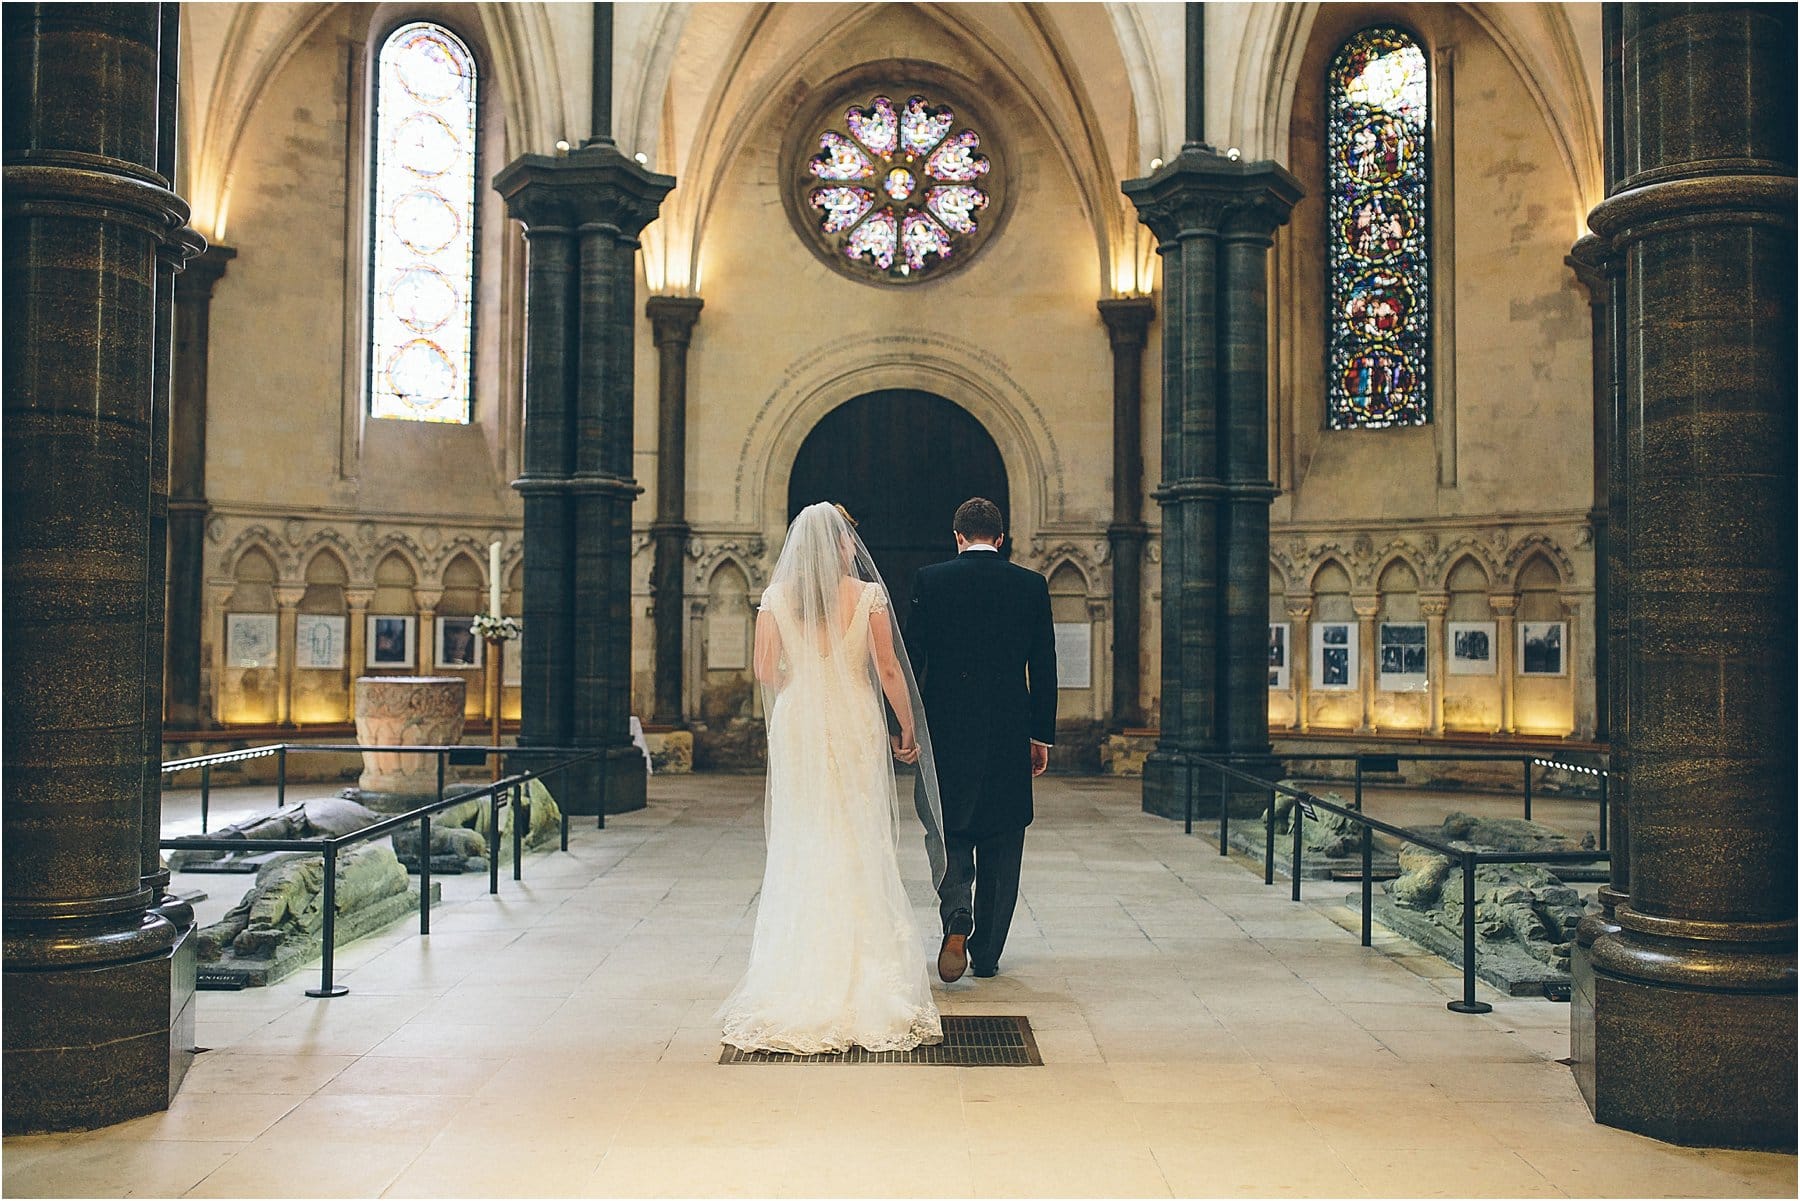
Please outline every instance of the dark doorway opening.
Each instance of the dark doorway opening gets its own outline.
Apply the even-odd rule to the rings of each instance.
[[[913,574],[922,566],[955,557],[951,527],[956,507],[972,496],[985,496],[1000,506],[1010,531],[1012,519],[1007,475],[997,445],[979,421],[958,405],[931,392],[897,389],[867,393],[843,404],[821,419],[804,441],[795,462],[789,485],[789,520],[807,505],[825,500],[841,503],[850,511],[895,601],[904,607],[910,599]]]

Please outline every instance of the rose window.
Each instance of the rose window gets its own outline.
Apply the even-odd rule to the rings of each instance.
[[[832,250],[874,277],[898,282],[925,275],[968,253],[981,229],[993,185],[991,160],[980,152],[981,138],[972,128],[956,129],[956,117],[950,106],[930,104],[923,95],[912,95],[898,109],[887,95],[877,95],[867,106],[855,105],[845,111],[842,129],[826,129],[817,140],[818,152],[804,162],[803,187],[817,227]]]

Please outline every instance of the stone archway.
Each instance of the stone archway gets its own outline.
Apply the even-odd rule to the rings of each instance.
[[[920,567],[955,555],[951,526],[956,507],[971,496],[985,496],[999,504],[1011,525],[1009,481],[999,448],[984,426],[963,407],[935,393],[910,389],[888,389],[859,395],[825,414],[806,437],[795,460],[788,487],[788,520],[805,506],[820,501],[840,502],[851,512],[895,601],[903,605],[910,599],[912,576]]]

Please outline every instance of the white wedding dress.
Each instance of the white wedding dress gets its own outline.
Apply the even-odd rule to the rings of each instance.
[[[771,686],[768,708],[767,858],[747,972],[719,1011],[723,1042],[741,1049],[804,1054],[844,1051],[854,1045],[873,1051],[906,1050],[942,1040],[941,1023],[927,976],[927,954],[901,878],[896,845],[895,776],[882,697],[872,658],[871,620],[890,621],[886,593],[879,583],[862,584],[853,607],[835,602],[839,581],[832,580],[826,611],[851,607],[847,621],[835,612],[828,621],[803,619],[796,585],[782,583],[779,568],[761,606],[776,620],[781,649],[779,684]]]

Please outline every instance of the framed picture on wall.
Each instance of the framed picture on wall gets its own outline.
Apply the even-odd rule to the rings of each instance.
[[[295,666],[300,669],[342,669],[345,664],[345,636],[347,619],[339,615],[300,613],[296,617]]]
[[[1269,689],[1273,691],[1286,691],[1289,687],[1289,623],[1269,623]]]
[[[523,637],[522,633],[505,644],[502,651],[502,686],[507,687],[520,687],[522,680],[522,641]]]
[[[1413,692],[1424,691],[1428,686],[1427,651],[1427,626],[1423,623],[1384,623],[1379,626],[1380,656],[1378,670],[1378,687],[1384,691]]]
[[[1353,622],[1320,622],[1312,625],[1312,686],[1315,690],[1334,691],[1350,691],[1358,688],[1357,629]]]
[[[1518,625],[1518,674],[1525,676],[1562,676],[1566,674],[1566,622],[1536,622],[1520,621]]]
[[[367,666],[385,668],[411,668],[414,663],[414,644],[416,632],[416,616],[368,615],[367,620]]]
[[[233,668],[254,668],[275,666],[277,657],[277,617],[273,614],[233,614],[226,615],[226,666]]]
[[[483,664],[484,642],[474,631],[471,616],[439,616],[436,625],[436,648],[435,667],[440,668],[480,668]]]
[[[1496,622],[1449,622],[1446,627],[1447,653],[1447,672],[1452,675],[1491,675],[1496,673],[1495,641],[1496,637]]]

